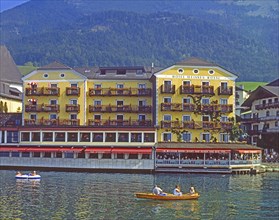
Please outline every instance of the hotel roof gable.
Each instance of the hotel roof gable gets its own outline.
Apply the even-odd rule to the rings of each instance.
[[[22,78],[22,80],[26,80],[32,76],[38,73],[38,72],[45,71],[70,71],[82,78],[84,79],[88,78],[85,75],[72,68],[65,65],[57,61],[54,62],[42,67],[38,67],[37,70],[35,70],[31,72]]]
[[[192,57],[176,63],[171,66],[168,67],[159,71],[154,74],[156,76],[160,75],[165,71],[169,70],[176,67],[184,67],[201,68],[214,68],[218,69],[223,72],[227,74],[235,79],[238,77],[237,75],[216,64],[214,63],[209,62],[199,58],[197,58]]]

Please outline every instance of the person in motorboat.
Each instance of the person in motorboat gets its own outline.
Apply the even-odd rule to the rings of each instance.
[[[159,195],[166,195],[161,188],[156,185],[155,185],[152,192],[154,193],[152,194]]]
[[[36,171],[32,171],[34,172],[30,172],[32,173],[28,175],[35,176],[37,175]]]
[[[16,174],[16,176],[21,176],[22,175],[21,172],[18,171]]]
[[[191,185],[189,192],[191,194],[195,194],[196,192],[195,193],[195,188],[192,186]]]
[[[180,191],[180,187],[177,185],[176,185],[173,191],[173,194],[177,196],[182,196],[182,192]]]

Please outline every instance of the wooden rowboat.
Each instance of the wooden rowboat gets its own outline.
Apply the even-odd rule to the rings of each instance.
[[[158,195],[151,193],[137,193],[134,195],[138,198],[148,199],[159,200],[194,200],[199,198],[201,196],[197,193],[193,194],[183,194],[182,196],[178,196],[171,194],[165,193],[165,195]]]

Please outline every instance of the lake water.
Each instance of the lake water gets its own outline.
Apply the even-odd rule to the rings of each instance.
[[[15,180],[15,171],[0,170],[0,219],[34,219],[38,220],[49,219],[143,219],[213,219],[243,219],[247,220],[268,219],[279,219],[279,173],[267,173],[255,175],[237,175],[197,174],[158,174],[154,175],[148,174],[93,173],[49,172],[40,172],[42,179],[38,181]],[[170,192],[177,183],[186,192],[192,183],[201,195],[198,201],[161,201],[138,199],[133,196],[135,192],[151,191],[154,183],[158,184],[165,191]]]

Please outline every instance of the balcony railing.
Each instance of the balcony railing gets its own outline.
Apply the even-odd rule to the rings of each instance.
[[[80,94],[80,88],[78,87],[66,87],[66,95],[69,96],[78,96],[79,98]]]
[[[222,86],[218,87],[218,95],[232,95],[233,93],[233,87],[231,86],[227,87]]]
[[[89,105],[89,111],[90,113],[95,112],[105,112],[109,113],[116,112],[121,112],[138,113],[151,113],[152,107],[148,105],[149,106],[145,106],[127,105]]]
[[[26,96],[59,96],[60,94],[60,88],[56,87],[39,87],[35,88],[26,88],[25,93]]]
[[[201,106],[201,111],[204,112],[219,112],[219,111],[223,113],[229,113],[233,111],[233,105],[229,104],[225,105],[221,104],[204,104],[202,105]]]
[[[221,129],[226,130],[231,129],[233,124],[230,122],[222,122],[220,123],[212,121],[172,121],[164,120],[162,121],[161,122],[161,128],[183,129]]]
[[[207,94],[214,95],[214,86],[209,86],[193,85],[187,85],[183,86],[183,84],[180,88],[180,93],[183,94]]]
[[[195,110],[195,106],[194,104],[186,103],[161,103],[161,111],[186,111],[193,112]]]
[[[26,105],[25,106],[25,112],[59,112],[60,110],[60,106],[56,104],[55,105],[47,104],[38,104],[36,105],[28,104]]]
[[[78,104],[66,104],[66,112],[75,112],[79,113],[80,111],[80,105]]]
[[[161,85],[161,93],[170,94],[174,94],[175,92],[175,85]]]
[[[45,119],[41,118],[43,119],[36,119],[38,120],[30,119],[24,119],[24,125],[27,126],[79,126],[80,124],[80,120],[78,119]]]
[[[106,120],[99,120],[89,119],[88,122],[88,126],[97,127],[151,127],[152,125],[152,121],[150,120],[130,120],[132,119],[124,120],[110,120],[112,119]]]
[[[256,111],[257,110],[260,110],[272,108],[279,108],[279,102],[271,102],[273,103],[260,104],[255,106]]]
[[[89,96],[151,96],[151,91],[153,91],[149,88],[90,88],[89,91]]]

